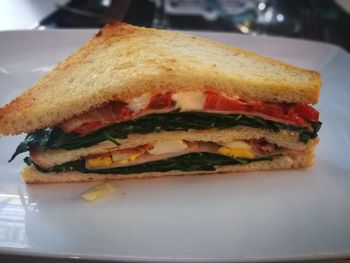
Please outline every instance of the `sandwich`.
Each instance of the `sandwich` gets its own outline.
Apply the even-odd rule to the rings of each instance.
[[[317,134],[320,128],[319,113],[312,105],[318,102],[320,90],[320,73],[300,68],[238,48],[195,36],[162,30],[143,28],[121,23],[110,23],[103,28],[86,44],[62,62],[33,86],[11,102],[0,109],[0,132],[1,136],[28,133],[24,140],[20,143],[10,160],[27,151],[22,177],[26,183],[44,183],[77,182],[134,178],[157,177],[171,175],[192,175],[234,172],[306,168],[313,164],[315,147],[319,141]]]

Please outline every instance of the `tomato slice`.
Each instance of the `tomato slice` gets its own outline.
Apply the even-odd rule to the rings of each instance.
[[[280,104],[276,103],[263,103],[261,110],[257,112],[260,112],[269,116],[274,116],[272,117],[284,119],[285,118],[285,114],[284,109]]]
[[[303,118],[307,120],[315,122],[319,120],[319,112],[311,106],[303,103],[300,103],[295,105],[294,110],[297,113]]]
[[[287,115],[286,114],[285,119],[291,121],[293,123],[294,123],[298,125],[304,125],[306,124],[306,120],[303,118],[295,111],[294,107],[290,107],[288,110]]]
[[[310,106],[302,103],[297,104],[277,103],[270,103],[258,101],[244,101],[224,96],[212,91],[206,91],[205,95],[204,110],[235,112],[250,113],[254,114],[259,113],[281,120],[285,120],[298,125],[306,125],[308,121],[318,121],[319,116],[319,112]],[[85,135],[93,131],[109,125],[115,123],[133,118],[133,111],[127,107],[127,103],[120,101],[113,101],[99,108],[72,118],[64,122],[60,125],[65,132],[76,132],[82,135]],[[171,92],[167,92],[163,94],[156,94],[152,96],[145,110],[158,110],[173,107],[175,103],[171,98],[173,93]]]
[[[286,120],[298,125],[305,125],[307,121],[318,121],[319,116],[319,112],[310,106],[309,105],[300,103],[301,104],[275,103],[270,102],[250,101],[244,101],[237,99],[233,99],[219,94],[215,92],[207,91],[205,94],[204,110],[225,111],[237,112],[258,113],[263,114],[277,119]]]
[[[229,111],[235,110],[238,111],[246,111],[247,109],[247,104],[241,101],[232,99],[228,97],[220,95],[220,94],[213,92],[209,91],[205,93],[205,97],[204,108],[206,110]]]
[[[173,93],[171,92],[167,92],[164,94],[157,94],[152,96],[148,105],[146,108],[147,109],[161,109],[168,108],[174,106],[174,102],[171,98],[171,97]]]
[[[133,111],[129,108],[128,108],[126,103],[119,101],[115,102],[112,102],[113,111],[115,118],[112,120],[113,122],[118,121],[128,120],[132,118],[133,116]]]

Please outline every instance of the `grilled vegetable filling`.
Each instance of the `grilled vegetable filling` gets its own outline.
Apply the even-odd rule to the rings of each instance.
[[[25,139],[17,148],[10,161],[14,159],[19,154],[27,151],[33,147],[38,147],[47,150],[61,148],[68,150],[92,146],[108,139],[118,145],[117,138],[126,138],[130,134],[145,134],[164,131],[187,131],[192,129],[199,130],[204,130],[214,128],[223,129],[240,126],[249,127],[268,130],[274,132],[278,132],[282,130],[290,130],[299,133],[299,141],[306,143],[310,140],[317,137],[317,133],[321,126],[321,122],[309,122],[311,128],[280,123],[254,116],[238,114],[228,114],[204,112],[181,112],[175,109],[175,111],[164,113],[156,113],[147,115],[134,119],[114,124],[83,136],[77,133],[65,133],[61,128],[56,126],[51,128],[42,129],[27,135]]]
[[[178,140],[162,141],[151,144],[137,146],[133,148],[119,149],[115,149],[109,152],[85,156],[78,160],[51,167],[44,167],[39,165],[36,161],[35,155],[24,159],[28,165],[34,164],[38,170],[46,173],[51,172],[62,172],[77,171],[85,173],[98,173],[125,174],[151,172],[182,171],[194,171],[198,170],[207,171],[214,171],[217,166],[243,164],[265,160],[270,160],[287,152],[289,150],[268,142],[264,139],[257,140],[253,139],[248,141],[240,140],[220,143]]]
[[[215,171],[217,166],[234,165],[247,164],[253,162],[271,160],[281,155],[266,156],[253,159],[241,158],[234,158],[218,154],[203,152],[196,152],[161,160],[141,164],[130,166],[117,167],[106,169],[95,169],[91,170],[87,168],[83,159],[55,166],[48,169],[44,169],[32,162],[32,160],[28,157],[25,158],[25,162],[29,165],[35,165],[38,170],[45,173],[56,172],[63,172],[78,171],[84,173],[113,174],[121,175],[142,173],[149,172],[187,171],[185,172],[196,171]]]

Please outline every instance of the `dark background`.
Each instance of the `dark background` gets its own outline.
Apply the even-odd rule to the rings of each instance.
[[[57,5],[57,10],[42,20],[39,25],[43,28],[92,28],[101,27],[110,21],[122,21],[141,26],[182,30],[198,30],[224,32],[230,32],[259,35],[272,35],[307,39],[337,44],[350,52],[350,15],[336,1],[330,0],[196,0],[85,0],[71,0],[65,5]]]

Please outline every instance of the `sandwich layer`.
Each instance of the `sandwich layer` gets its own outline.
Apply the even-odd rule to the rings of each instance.
[[[285,130],[277,133],[265,130],[247,127],[236,127],[221,130],[217,129],[201,130],[163,132],[146,134],[130,134],[127,139],[118,140],[121,146],[117,146],[108,140],[93,146],[69,150],[62,149],[46,150],[47,151],[37,150],[31,151],[31,156],[34,155],[36,162],[43,167],[49,167],[76,160],[85,156],[105,153],[119,149],[132,148],[147,143],[155,144],[161,142],[178,140],[227,143],[237,140],[247,140],[264,138],[269,143],[278,145],[278,146],[298,151],[311,151],[319,141],[318,138],[310,140],[306,144],[299,141],[299,133]]]
[[[237,48],[197,37],[161,30],[141,28],[119,23],[112,23],[103,28],[92,40],[60,64],[50,73],[12,102],[0,109],[0,135],[18,134],[24,132],[31,132],[38,129],[53,126],[72,117],[100,106],[107,102],[115,100],[128,101],[147,92],[154,94],[167,90],[174,92],[181,91],[204,91],[208,89],[218,92],[223,92],[229,96],[238,96],[247,99],[276,102],[303,103],[317,103],[319,94],[320,82],[319,73],[299,68]]]
[[[93,173],[85,174],[77,171],[60,173],[44,173],[37,170],[33,165],[25,167],[22,172],[22,177],[26,183],[57,183],[80,182],[116,180],[139,178],[146,178],[170,176],[197,175],[219,173],[241,172],[250,171],[270,170],[293,169],[310,167],[313,163],[314,157],[314,152],[306,152],[296,156],[285,156],[275,157],[271,160],[253,162],[246,164],[239,164],[216,167],[216,171],[193,171],[188,172],[180,171],[154,172],[121,175],[115,174],[103,174]]]
[[[317,121],[317,117],[314,122],[307,122],[303,120],[307,126],[299,126],[295,124],[282,123],[268,120],[258,117],[250,115],[202,112],[198,111],[192,112],[181,112],[181,109],[169,112],[150,114],[137,118],[119,122],[84,135],[74,132],[66,132],[60,127],[55,127],[39,130],[33,133],[28,134],[24,141],[18,146],[11,160],[21,153],[29,150],[38,148],[46,151],[54,149],[61,149],[72,150],[96,145],[108,139],[116,145],[120,145],[117,140],[126,138],[130,135],[135,134],[145,134],[158,133],[164,131],[170,132],[177,131],[209,130],[214,128],[220,130],[228,129],[234,127],[250,127],[268,131],[278,134],[284,130],[296,132],[290,133],[293,137],[297,134],[299,142],[306,143],[311,139],[317,138],[317,133],[320,127],[321,123]],[[91,123],[89,120],[88,127],[95,124],[94,119]],[[76,123],[81,124],[80,118],[72,123]],[[87,120],[86,115],[82,120]],[[119,107],[117,113],[121,113]]]
[[[30,151],[24,160],[28,167],[21,172],[26,183],[36,183],[75,182],[133,178],[159,177],[169,175],[190,175],[247,171],[304,168],[312,165],[314,157],[314,147],[319,141],[317,133],[320,129],[319,112],[310,105],[318,101],[320,86],[320,73],[299,68],[237,48],[193,36],[160,30],[135,27],[121,23],[111,23],[105,27],[84,46],[61,63],[35,85],[9,104],[0,109],[0,136],[28,132],[24,141],[20,143],[10,161],[19,154]]]

